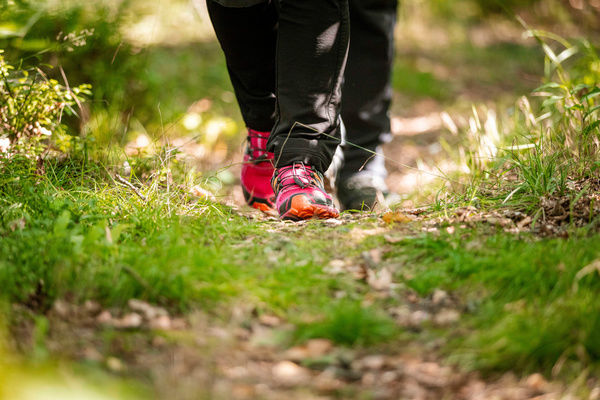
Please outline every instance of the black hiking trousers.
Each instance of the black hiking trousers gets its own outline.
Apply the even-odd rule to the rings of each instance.
[[[396,20],[397,0],[207,0],[208,11],[219,42],[224,52],[231,81],[246,125],[255,130],[272,132],[267,147],[275,153],[276,168],[301,161],[323,173],[329,166],[342,135],[341,120],[346,127],[346,141],[373,150],[390,137],[390,122],[388,113],[392,92],[390,81],[393,56],[393,32]],[[345,171],[357,171],[373,154],[344,144]]]

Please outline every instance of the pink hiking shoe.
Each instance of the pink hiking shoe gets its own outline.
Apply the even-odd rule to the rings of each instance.
[[[266,150],[267,141],[270,134],[269,132],[259,132],[248,128],[247,146],[241,173],[241,184],[246,202],[249,205],[264,212],[272,212],[274,207],[275,197],[272,187],[270,183],[274,171],[273,162],[274,154]]]
[[[338,211],[334,206],[332,197],[325,192],[323,184],[323,178],[322,174],[305,165],[301,162],[295,162],[294,164],[286,167],[278,168],[273,176],[272,182],[276,195],[276,207],[282,219],[296,220],[296,221],[313,218],[327,219],[328,218],[336,218],[340,215]]]

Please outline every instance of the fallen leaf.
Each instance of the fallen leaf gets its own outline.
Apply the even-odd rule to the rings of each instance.
[[[346,267],[350,273],[355,280],[362,280],[366,278],[367,277],[368,269],[361,265],[353,265],[353,266]]]
[[[194,196],[198,197],[202,199],[206,199],[211,201],[215,201],[215,196],[209,191],[205,189],[198,185],[195,185],[189,189],[189,193]]]
[[[409,216],[399,211],[388,211],[382,215],[382,219],[385,223],[389,224],[396,223],[407,223],[412,221],[413,219]]]
[[[344,267],[345,267],[346,263],[344,260],[338,259],[334,259],[329,262],[328,266],[324,268],[324,271],[329,274],[334,275],[342,274],[346,271]]]
[[[128,302],[128,306],[134,311],[138,312],[144,315],[146,319],[151,320],[159,316],[164,316],[168,315],[167,311],[164,308],[153,306],[146,302],[136,299],[130,299]]]
[[[8,224],[10,230],[14,232],[16,230],[22,230],[25,228],[26,224],[26,222],[24,218],[19,218],[12,221]]]
[[[520,229],[522,229],[527,226],[530,225],[533,220],[532,219],[530,216],[527,216],[517,224],[517,227]]]
[[[384,235],[384,238],[386,242],[392,244],[396,244],[402,242],[404,239],[404,237],[396,237],[388,235]]]
[[[392,273],[387,268],[383,268],[379,270],[367,269],[367,282],[371,288],[380,291],[390,290],[392,283]]]
[[[259,318],[259,322],[263,325],[270,327],[275,327],[281,325],[281,319],[274,315],[262,314]]]
[[[420,362],[415,365],[405,368],[404,372],[410,377],[416,380],[421,384],[429,387],[438,388],[444,387],[448,385],[451,377],[451,372],[449,368],[440,366],[439,364],[432,362]]]
[[[381,249],[370,249],[368,253],[373,263],[377,264],[381,263],[383,255],[383,253]]]
[[[285,354],[285,357],[292,361],[301,361],[307,359],[312,359],[321,357],[327,354],[333,347],[331,341],[324,339],[312,339],[302,345],[290,348]]]

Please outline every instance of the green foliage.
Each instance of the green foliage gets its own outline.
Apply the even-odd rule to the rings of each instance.
[[[123,41],[120,28],[128,14],[129,0],[105,0],[96,2],[37,0],[19,0],[0,12],[0,20],[12,22],[4,27],[4,34],[0,34],[0,47],[5,49],[12,63],[22,60],[25,67],[42,62],[65,69],[74,85],[90,82],[95,88],[94,98],[96,104],[106,100],[110,104],[124,100],[126,91],[131,88],[131,77],[138,71],[140,65],[136,58],[130,57],[131,46]],[[56,69],[50,76],[59,79],[60,75]]]
[[[90,94],[90,86],[85,84],[72,88],[68,88],[60,84],[55,80],[49,79],[38,69],[30,71],[15,68],[6,62],[0,49],[0,140],[9,141],[0,147],[0,157],[3,153],[23,153],[33,155],[39,155],[44,148],[40,144],[43,139],[64,134],[66,130],[61,122],[63,114],[77,114],[73,107],[80,106],[86,95]]]
[[[536,115],[528,109],[524,109],[525,123],[529,131],[528,136],[532,144],[529,151],[509,152],[508,168],[514,168],[518,175],[516,191],[523,195],[539,199],[544,196],[553,194],[557,191],[565,193],[567,179],[576,180],[600,177],[599,161],[600,155],[600,94],[598,66],[600,61],[594,48],[588,42],[583,42],[576,46],[559,39],[564,48],[560,53],[554,51],[542,38],[542,33],[535,32],[546,53],[546,69],[548,82],[536,90],[534,94],[545,99],[541,105],[541,115]],[[583,52],[584,56],[577,61],[577,67],[569,70],[565,67],[566,60],[579,52]]]
[[[519,99],[513,111],[499,115],[489,109],[485,118],[475,106],[468,130],[463,137],[462,162],[470,168],[471,187],[466,192],[486,193],[487,198],[478,197],[483,201],[499,202],[523,209],[537,209],[544,197],[570,194],[568,183],[600,178],[600,75],[599,71],[600,59],[595,48],[587,40],[573,44],[555,35],[538,31],[530,31],[529,34],[537,39],[545,54],[546,82],[532,93],[533,101],[526,97]]]

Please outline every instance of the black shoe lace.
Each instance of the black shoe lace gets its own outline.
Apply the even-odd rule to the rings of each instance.
[[[252,147],[252,139],[268,140],[262,136],[252,132],[249,132],[247,136],[247,144],[246,151],[249,157],[249,161],[255,163],[253,162],[259,163],[257,162],[269,161],[269,155],[267,150],[263,148]],[[258,158],[254,156],[255,153],[258,154]]]
[[[298,186],[303,189],[310,187],[320,188],[320,179],[317,173],[306,167],[303,162],[294,162],[292,165],[279,169],[276,181],[276,191],[279,192],[287,188],[294,186]],[[279,176],[283,173],[291,169],[293,173],[280,180]],[[307,182],[300,178],[304,178]]]

